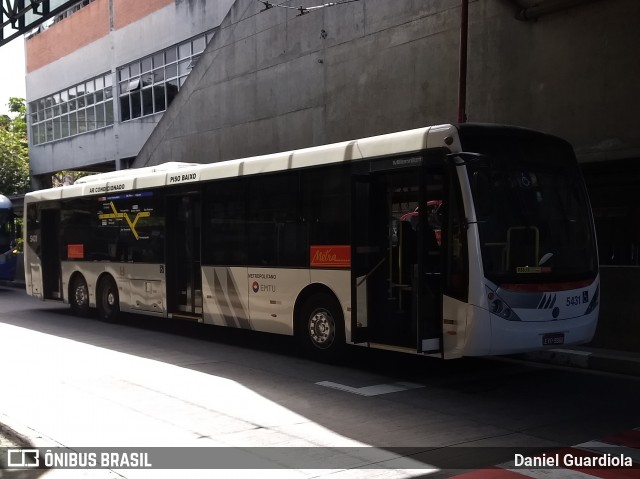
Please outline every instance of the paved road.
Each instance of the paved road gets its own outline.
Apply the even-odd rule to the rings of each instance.
[[[0,288],[0,362],[3,366],[0,420],[28,436],[37,447],[236,447],[314,447],[290,452],[314,451],[329,469],[309,470],[318,464],[311,458],[288,469],[259,470],[259,477],[415,477],[424,473],[435,479],[460,474],[451,463],[462,450],[450,446],[482,447],[478,467],[502,463],[508,447],[566,447],[628,431],[640,425],[640,379],[496,359],[473,359],[448,362],[355,348],[343,363],[330,365],[309,361],[294,354],[290,339],[127,315],[122,325],[71,316],[66,306],[39,302],[14,289]],[[154,477],[214,477],[211,471],[152,471],[151,470],[49,471],[43,477]],[[372,459],[347,457],[357,455],[360,446],[373,446],[382,454]],[[417,455],[396,462],[383,455],[388,452]],[[238,471],[216,471],[215,477],[238,477]],[[237,467],[248,466],[241,460]]]

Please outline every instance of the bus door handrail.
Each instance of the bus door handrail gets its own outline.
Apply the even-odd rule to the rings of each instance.
[[[386,258],[383,257],[367,274],[358,281],[356,282],[356,286],[358,287],[366,281],[380,266],[384,263]]]

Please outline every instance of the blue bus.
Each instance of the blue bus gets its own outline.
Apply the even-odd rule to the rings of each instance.
[[[0,194],[0,280],[6,280],[10,281],[14,280],[17,262],[16,235],[15,217],[11,201],[6,197]]]

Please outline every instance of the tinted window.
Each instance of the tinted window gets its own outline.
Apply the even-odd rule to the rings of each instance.
[[[521,135],[517,137],[474,139],[473,150],[488,155],[482,163],[467,165],[475,204],[480,206],[477,210],[479,235],[481,244],[483,264],[486,276],[494,282],[567,281],[595,276],[597,270],[595,241],[586,190],[569,144],[550,137]]]
[[[61,211],[62,259],[99,261],[144,262],[162,262],[164,257],[164,220],[162,204],[155,194],[150,192],[141,192],[96,198],[78,198],[64,203]]]
[[[304,266],[308,264],[307,257],[306,225],[302,218],[299,197],[299,174],[295,172],[289,172],[282,174],[253,177],[248,180],[248,202],[247,225],[249,242],[248,247],[249,264],[260,266]]]
[[[205,264],[222,265],[245,265],[247,260],[246,223],[246,180],[237,180],[225,181],[208,184],[205,190],[205,197],[203,225],[203,260]]]
[[[328,168],[307,170],[302,173],[302,187],[307,220],[309,224],[309,245],[345,245],[350,243],[350,228],[349,224],[350,212],[350,175],[347,167],[341,165]]]

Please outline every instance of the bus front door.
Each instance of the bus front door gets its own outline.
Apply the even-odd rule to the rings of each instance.
[[[431,353],[440,351],[442,289],[440,285],[440,229],[437,215],[427,205],[441,205],[444,192],[443,175],[438,172],[430,172],[422,168],[413,167],[373,171],[368,175],[354,176],[352,188],[352,339],[354,343],[368,342],[414,349],[419,352]]]
[[[195,192],[172,196],[167,196],[167,216],[166,229],[167,233],[166,269],[165,273],[167,292],[167,308],[172,317],[177,317],[187,319],[202,320],[202,285],[200,255],[201,251],[200,238],[201,204],[200,194]]]

